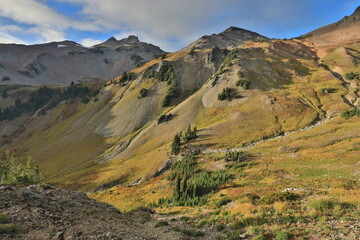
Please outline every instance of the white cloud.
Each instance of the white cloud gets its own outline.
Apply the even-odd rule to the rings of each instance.
[[[86,47],[91,47],[104,41],[92,39],[90,38],[85,38],[87,39],[82,39],[80,42],[80,44]]]
[[[203,35],[219,32],[232,25],[255,31],[273,37],[281,35],[297,34],[300,30],[304,30],[306,26],[323,25],[327,23],[326,19],[319,17],[319,4],[335,4],[335,0],[320,0],[315,5],[313,0],[292,1],[284,0],[198,0],[62,0],[51,0],[80,6],[80,11],[75,18],[65,16],[46,5],[50,0],[5,0],[0,0],[0,16],[11,19],[17,23],[28,25],[28,32],[36,35],[39,41],[45,41],[62,40],[68,31],[72,29],[97,33],[112,32],[118,33],[118,39],[129,33],[139,36],[140,40],[152,43],[170,51],[183,47]],[[86,45],[93,44],[95,40],[88,34],[82,37]],[[348,2],[356,0],[343,0],[343,5]]]
[[[20,26],[14,25],[3,25],[5,26],[0,26],[0,42],[3,43],[10,43],[25,44],[25,42],[20,39],[15,37],[14,34],[14,33],[19,32],[24,30],[19,27]]]
[[[45,1],[31,0],[0,0],[0,16],[11,19],[12,20],[19,24],[23,24],[27,25],[27,32],[31,34],[36,34],[38,42],[59,41],[65,39],[65,33],[67,29],[72,28],[79,30],[95,31],[99,30],[98,26],[88,22],[71,19],[59,13],[53,9],[47,6]],[[1,29],[2,34],[6,34],[7,30]]]

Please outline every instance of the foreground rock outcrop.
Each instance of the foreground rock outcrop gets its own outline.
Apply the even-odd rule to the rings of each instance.
[[[96,201],[87,197],[84,193],[68,191],[54,188],[49,186],[44,187],[36,186],[22,187],[0,186],[0,239],[111,239],[181,239],[181,235],[171,230],[168,227],[154,228],[154,221],[150,221],[145,224],[141,224],[141,218],[145,215],[152,217],[156,213],[149,209],[144,209],[131,213],[123,214],[110,205]]]

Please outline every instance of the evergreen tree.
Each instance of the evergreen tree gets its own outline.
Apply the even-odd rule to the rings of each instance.
[[[180,134],[176,134],[174,137],[173,141],[172,142],[171,149],[171,153],[177,155],[180,153],[180,145],[181,143]]]

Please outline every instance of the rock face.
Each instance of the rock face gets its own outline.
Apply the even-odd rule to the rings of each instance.
[[[0,186],[0,194],[1,198],[0,211],[0,239],[110,239],[179,239],[180,235],[166,227],[156,229],[151,221],[146,224],[140,224],[139,216],[146,214],[152,217],[155,213],[149,209],[140,210],[131,214],[122,214],[115,208],[105,203],[98,202],[89,198],[83,193],[67,191],[50,187],[41,187],[37,186],[21,187]],[[7,231],[3,229],[11,229]]]
[[[50,84],[54,85],[61,84],[68,84],[72,81],[77,82],[87,81],[106,80],[119,76],[125,71],[129,71],[163,53],[159,47],[142,42],[135,36],[129,36],[129,37],[118,41],[113,37],[102,43],[90,48],[84,47],[72,41],[54,42],[45,44],[35,45],[0,44],[0,80],[0,84]]]

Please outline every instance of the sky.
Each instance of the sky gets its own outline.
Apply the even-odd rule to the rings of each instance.
[[[72,40],[89,47],[104,41],[113,36],[119,40],[130,35],[136,35],[142,41],[154,44],[167,51],[177,51],[202,36],[220,32],[231,26],[235,26],[250,30],[271,38],[289,38],[299,36],[320,27],[337,21],[347,15],[351,15],[360,4],[360,0],[0,0],[0,43],[36,44],[55,41]]]

